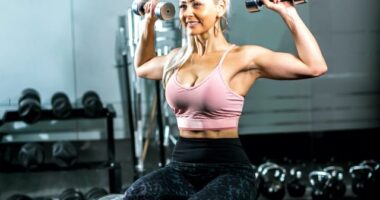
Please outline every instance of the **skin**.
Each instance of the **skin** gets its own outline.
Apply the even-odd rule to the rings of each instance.
[[[317,42],[312,34],[299,16],[294,6],[290,3],[286,2],[263,0],[264,5],[269,9],[279,14],[289,29],[291,33],[297,49],[297,55],[283,52],[276,52],[261,46],[251,45],[235,46],[226,57],[222,66],[222,75],[232,91],[242,96],[246,96],[250,89],[258,78],[265,78],[279,80],[293,80],[318,77],[326,73],[328,68]],[[190,59],[179,69],[177,79],[185,88],[199,84],[214,68],[217,64],[225,50],[231,45],[225,38],[220,30],[219,21],[226,11],[225,2],[217,4],[212,0],[179,0],[179,15],[183,28],[185,28],[188,34],[196,37],[196,48]],[[157,19],[154,15],[153,10],[158,1],[153,0],[145,5],[146,14],[145,17],[145,26],[140,39],[140,43],[137,48],[134,61],[136,72],[139,77],[155,80],[162,80],[163,64],[177,52],[179,48],[172,50],[167,56],[156,56],[154,48],[154,24]],[[194,138],[238,138],[238,129],[229,129],[231,130],[195,131],[180,131],[181,137]],[[187,23],[193,21],[199,23]]]

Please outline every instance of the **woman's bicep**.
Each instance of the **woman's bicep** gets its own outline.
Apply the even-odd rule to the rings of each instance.
[[[154,80],[161,80],[163,75],[163,71],[165,63],[174,56],[174,55],[178,50],[179,49],[174,49],[167,55],[161,56],[157,56],[153,58],[146,62],[142,65],[137,68],[136,69],[136,73],[138,77]]]
[[[271,51],[271,50],[260,47],[258,51],[260,52],[255,56],[253,61],[259,72],[259,78],[266,78],[279,80],[283,80],[302,79],[315,77],[321,75],[319,72],[314,70],[301,61],[299,58],[294,55],[289,53],[277,52]]]

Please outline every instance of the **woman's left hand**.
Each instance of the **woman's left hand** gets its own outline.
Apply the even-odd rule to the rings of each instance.
[[[290,0],[290,1],[272,0],[261,0],[265,6],[269,9],[270,9],[278,13],[282,16],[290,11],[295,11],[295,8],[292,1]]]

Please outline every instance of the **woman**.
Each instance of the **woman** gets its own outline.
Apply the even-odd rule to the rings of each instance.
[[[223,35],[230,0],[179,0],[179,15],[182,26],[186,30],[188,44],[184,47],[175,49],[165,56],[156,56],[154,48],[154,24],[156,20],[153,11],[157,2],[153,0],[145,5],[146,13],[144,27],[135,56],[135,68],[138,76],[146,79],[162,80],[167,101],[175,114],[180,132],[180,136],[173,152],[172,159],[169,165],[156,171],[152,172],[137,180],[125,193],[124,199],[234,199],[243,200],[256,198],[256,182],[253,170],[239,140],[237,127],[242,110],[245,96],[256,80],[260,78],[279,79],[298,79],[318,77],[327,72],[327,66],[317,43],[315,39],[303,22],[292,3],[286,2],[263,0],[264,5],[280,15],[291,31],[298,52],[298,56],[287,53],[275,52],[260,46],[250,45],[239,46],[229,43]]]

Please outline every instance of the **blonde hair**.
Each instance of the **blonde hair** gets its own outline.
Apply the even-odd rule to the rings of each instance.
[[[166,89],[166,85],[171,76],[173,75],[175,70],[179,68],[189,59],[195,48],[195,42],[196,38],[193,36],[187,34],[187,37],[186,44],[180,48],[172,58],[168,60],[168,62],[164,65],[162,81],[163,88]],[[227,18],[229,14],[230,2],[230,0],[213,0],[217,3],[222,2],[220,1],[225,1],[225,5],[226,11],[219,21],[221,29],[222,33],[223,32],[227,29]]]

